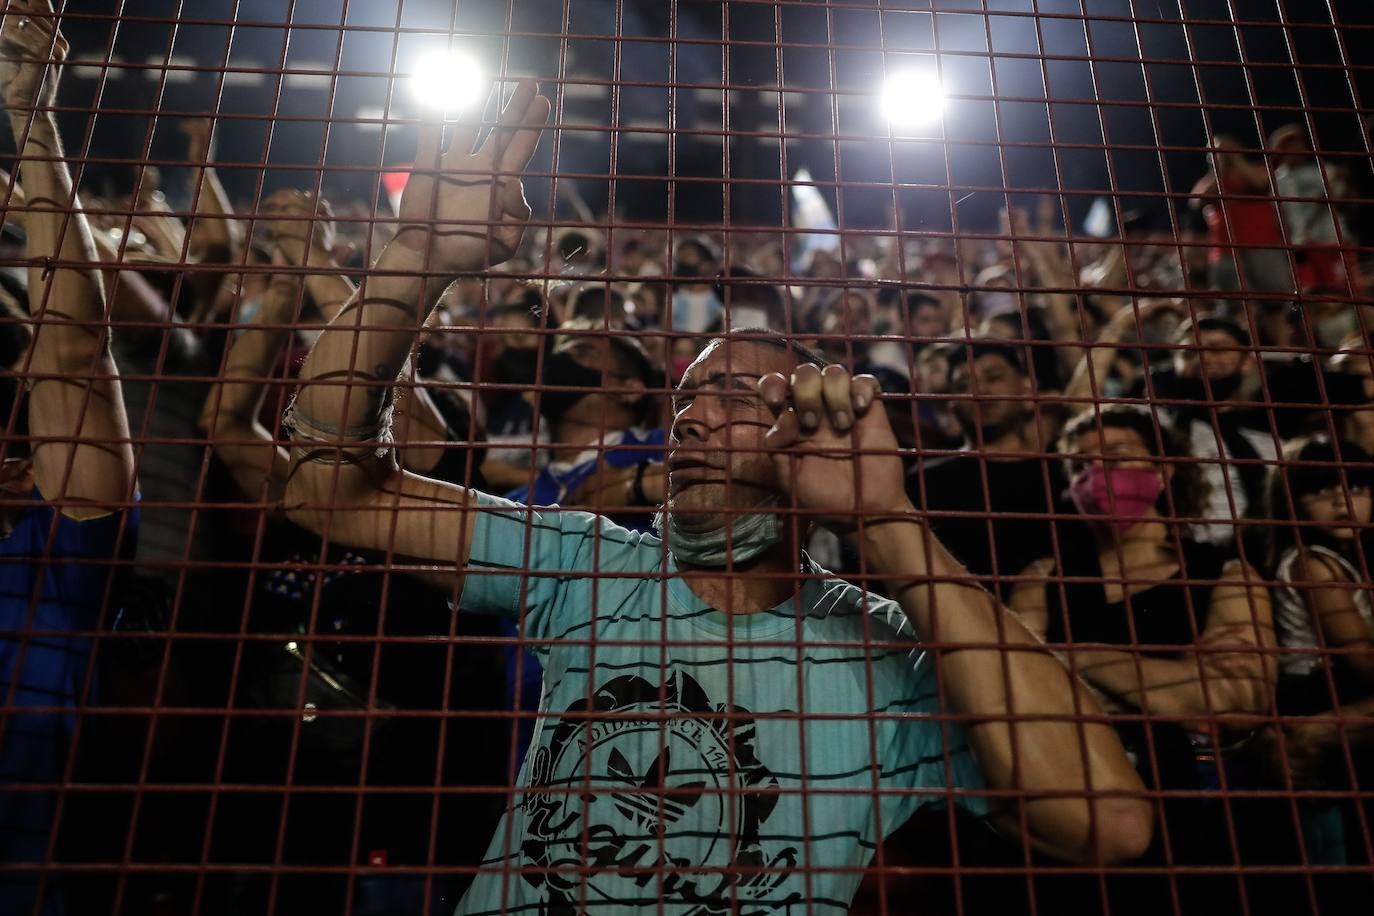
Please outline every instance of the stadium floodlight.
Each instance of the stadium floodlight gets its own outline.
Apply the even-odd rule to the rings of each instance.
[[[943,114],[946,100],[942,85],[936,73],[928,69],[908,69],[892,72],[883,82],[879,97],[880,110],[891,125],[897,128],[912,128],[926,126],[938,121]]]
[[[455,50],[443,50],[428,54],[418,59],[410,75],[411,94],[419,104],[429,109],[457,115],[485,95],[489,89],[489,84],[477,59],[470,54]]]

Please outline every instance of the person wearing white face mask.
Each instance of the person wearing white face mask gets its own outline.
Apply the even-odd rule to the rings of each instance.
[[[718,270],[719,257],[710,244],[700,237],[680,242],[675,253],[673,276],[679,279],[674,285],[671,301],[671,325],[673,330],[702,333],[715,324],[725,308],[716,292],[715,279]]]
[[[1123,749],[1075,678],[945,552],[903,496],[902,464],[876,385],[765,331],[713,340],[684,373],[670,435],[664,542],[581,512],[526,506],[400,471],[385,450],[387,394],[363,381],[395,378],[437,293],[424,275],[469,273],[512,255],[532,214],[518,177],[532,156],[551,105],[525,80],[513,92],[498,126],[478,148],[476,125],[462,125],[445,155],[437,128],[427,129],[399,210],[400,231],[381,254],[366,293],[323,333],[301,371],[302,386],[289,413],[294,465],[284,502],[293,519],[346,544],[382,546],[423,563],[426,575],[454,590],[457,612],[505,615],[546,664],[538,726],[505,817],[457,912],[545,911],[690,913],[734,908],[844,912],[878,840],[931,801],[964,804],[1041,851],[1077,862],[1121,861],[1139,854],[1151,841],[1151,811]],[[885,600],[827,575],[800,553],[800,534],[813,523],[841,528],[898,598]],[[911,651],[917,638],[939,655],[938,669]],[[486,226],[485,233],[440,232],[446,223]],[[468,179],[441,183],[434,175],[453,169]],[[1002,791],[985,803],[982,784]],[[825,784],[824,799],[802,790]]]
[[[1184,441],[1158,424],[1146,406],[1114,404],[1087,410],[1068,423],[1059,444],[1073,473],[1068,493],[1087,526],[1078,537],[1066,529],[1055,550],[1026,568],[1009,602],[1029,627],[1070,659],[1073,666],[1124,717],[1115,725],[1143,778],[1159,789],[1200,791],[1216,787],[1220,765],[1229,787],[1245,787],[1245,773],[1229,754],[1251,737],[1252,717],[1269,711],[1276,679],[1274,657],[1264,652],[1275,644],[1269,596],[1258,573],[1229,552],[1191,538],[1184,519],[1195,516],[1204,504],[1205,485]],[[1159,842],[1167,841],[1175,864],[1198,865],[1233,861],[1226,813],[1215,801],[1167,797]],[[1172,913],[1167,880],[1110,879],[1111,913]],[[1239,913],[1234,880],[1180,879],[1178,888],[1184,912]],[[1092,912],[1100,890],[1093,880],[1082,902],[1048,908],[1053,912]],[[1146,862],[1162,862],[1164,846],[1158,845]]]
[[[778,287],[761,275],[746,267],[734,265],[719,278],[713,289],[714,296],[721,304],[725,331],[754,328],[780,329],[787,326],[786,314],[787,310],[782,293]]]

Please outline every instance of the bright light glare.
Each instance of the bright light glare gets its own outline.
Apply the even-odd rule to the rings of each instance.
[[[478,61],[469,54],[456,51],[441,51],[419,58],[410,76],[411,91],[416,101],[427,108],[457,114],[477,100],[489,88]]]
[[[935,73],[925,70],[910,70],[893,73],[883,83],[879,99],[882,114],[894,127],[918,127],[927,125],[939,120],[943,113],[946,101],[941,83]]]

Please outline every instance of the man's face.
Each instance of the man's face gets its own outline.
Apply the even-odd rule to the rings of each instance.
[[[706,253],[697,244],[685,243],[676,250],[674,264],[674,273],[684,278],[708,278],[714,276],[716,269],[715,265]]]
[[[528,315],[510,311],[499,313],[492,318],[491,325],[500,332],[494,335],[496,339],[504,349],[535,350],[538,346],[541,338],[534,331],[534,320]]]
[[[1192,379],[1203,377],[1212,380],[1229,377],[1241,372],[1246,366],[1249,356],[1227,331],[1214,329],[1200,331],[1195,338],[1191,329],[1177,340],[1182,349],[1176,351],[1174,357],[1174,370],[1180,377]]]
[[[937,304],[931,303],[923,303],[914,309],[911,320],[911,329],[912,335],[921,338],[935,338],[943,336],[948,332],[947,324],[944,319],[943,309]]]
[[[674,416],[670,437],[668,506],[676,514],[676,524],[685,529],[704,531],[721,527],[725,522],[724,509],[750,509],[778,490],[778,481],[771,459],[764,450],[764,438],[775,419],[757,392],[760,378],[775,371],[789,376],[795,363],[790,352],[782,348],[737,340],[710,345],[685,372],[674,400]]]
[[[606,421],[606,411],[616,406],[629,408],[642,397],[645,381],[635,373],[633,367],[613,349],[609,338],[604,337],[577,338],[557,348],[556,352],[568,355],[580,366],[602,373],[603,382],[607,390],[588,394],[577,401],[564,415],[591,425]]]
[[[981,425],[985,433],[1000,432],[1025,418],[1024,398],[1029,388],[1026,377],[1002,356],[997,354],[982,354],[970,364],[967,360],[952,367],[949,378],[949,391],[954,394],[978,394],[978,399],[960,399],[954,402],[953,409],[966,433],[971,436]],[[982,398],[1004,396],[1007,400],[986,400]]]

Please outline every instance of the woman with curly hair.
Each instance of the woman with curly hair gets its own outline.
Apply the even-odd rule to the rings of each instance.
[[[1051,555],[1029,565],[1010,602],[1031,629],[1063,653],[1076,674],[1103,694],[1112,711],[1122,716],[1113,723],[1147,784],[1165,791],[1155,849],[1147,860],[1187,864],[1228,864],[1244,857],[1227,839],[1228,813],[1217,798],[1179,797],[1174,790],[1216,790],[1219,766],[1229,787],[1245,782],[1237,757],[1228,752],[1249,735],[1247,718],[1269,711],[1275,675],[1272,656],[1264,651],[1274,643],[1270,601],[1257,572],[1219,545],[1195,540],[1191,523],[1200,519],[1207,499],[1200,469],[1182,440],[1161,425],[1145,406],[1114,404],[1085,410],[1067,424],[1059,442],[1071,481],[1068,492],[1083,524],[1064,527],[1064,536]],[[1219,902],[1237,901],[1234,877],[1178,877],[1185,913],[1197,906],[1212,914],[1232,911]],[[1167,882],[1134,877],[1114,884],[1111,912],[1150,912],[1168,891]]]

